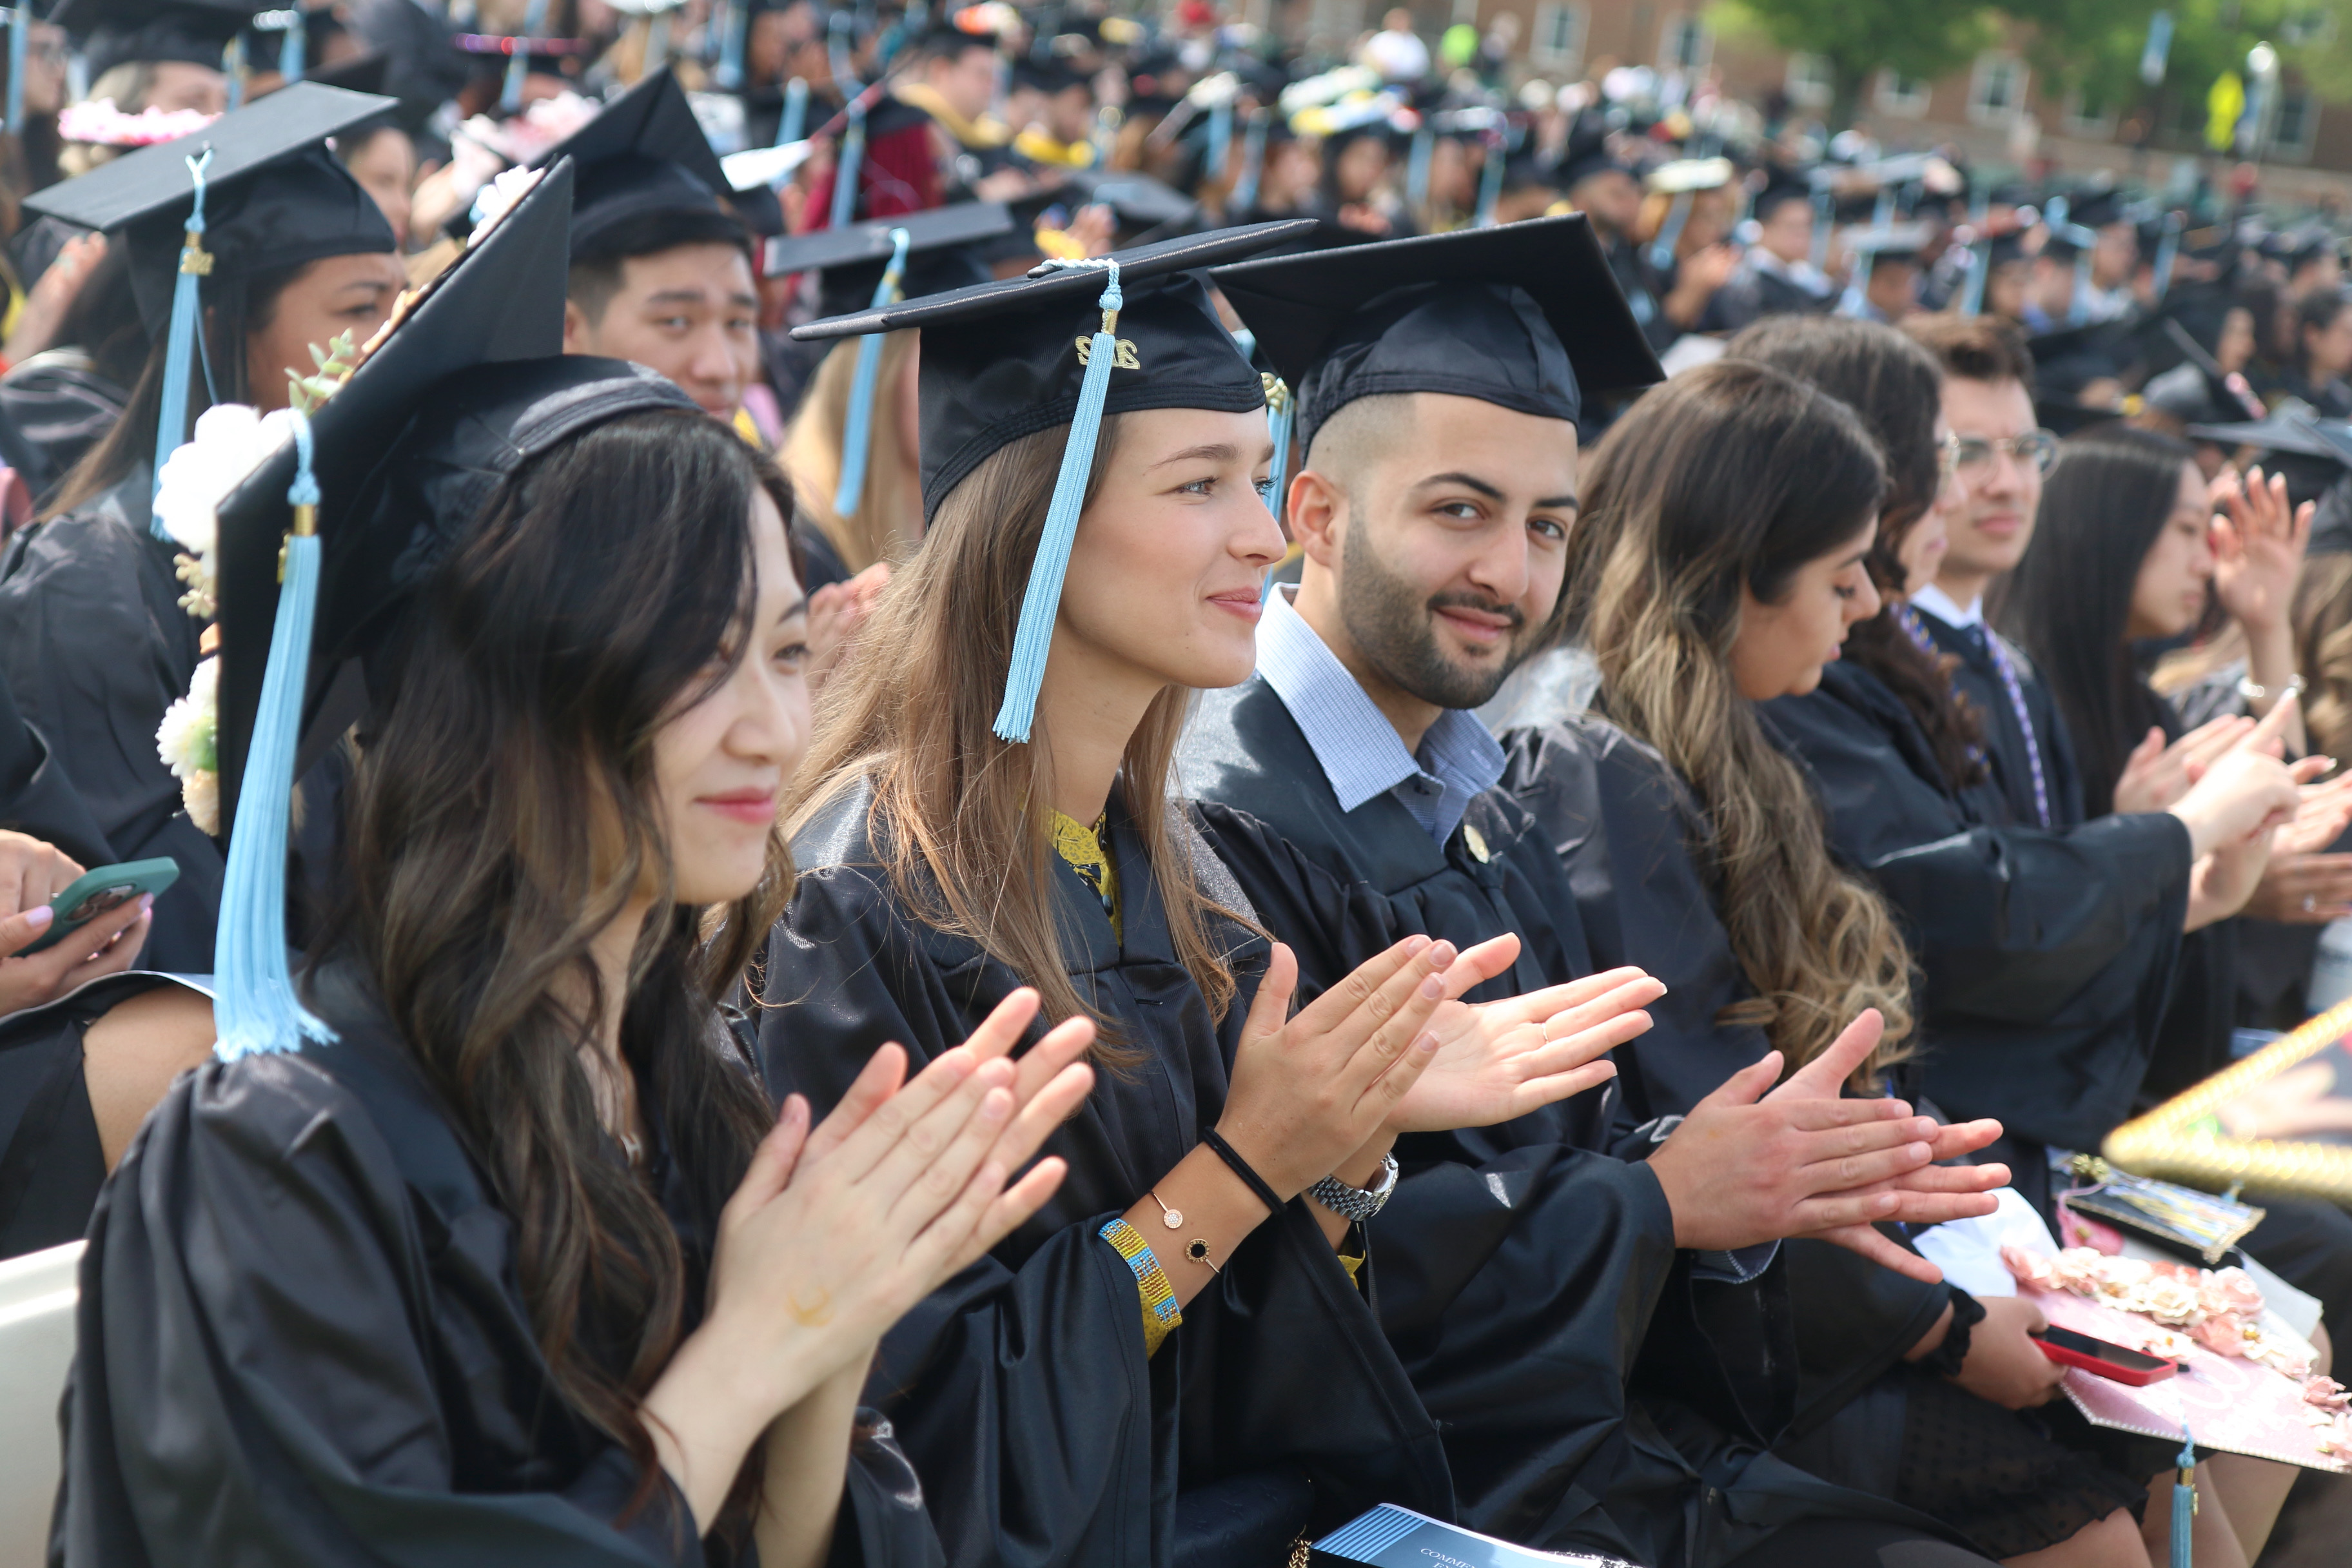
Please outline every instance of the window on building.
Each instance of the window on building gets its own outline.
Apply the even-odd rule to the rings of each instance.
[[[1693,71],[1704,69],[1711,59],[1713,39],[1711,31],[1696,16],[1684,15],[1667,22],[1661,33],[1660,63],[1663,68]]]
[[[1971,77],[1968,104],[1969,119],[1982,124],[2008,124],[2023,110],[2027,82],[2027,68],[2017,57],[2003,52],[1989,51],[1978,57]]]
[[[1784,80],[1784,90],[1792,103],[1814,109],[1824,109],[1831,105],[1834,97],[1834,79],[1830,63],[1822,56],[1797,52],[1789,58]]]
[[[1575,65],[1582,59],[1588,16],[1585,5],[1559,0],[1547,0],[1536,7],[1529,52],[1533,61],[1547,66]]]
[[[2116,112],[2101,97],[2078,89],[2067,96],[2063,117],[2065,128],[2070,134],[2087,137],[2106,137],[2112,135],[2116,123]]]
[[[2305,87],[2289,86],[2282,88],[2279,105],[2273,121],[2268,149],[2270,155],[2295,159],[2308,159],[2313,148],[2320,109],[2316,97]]]
[[[1876,107],[1883,112],[1904,118],[1918,118],[1925,115],[1928,107],[1932,84],[1925,79],[1906,77],[1892,69],[1881,70],[1876,77],[1874,96]]]

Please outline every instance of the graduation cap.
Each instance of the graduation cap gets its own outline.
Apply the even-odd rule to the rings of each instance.
[[[633,86],[580,130],[533,162],[532,167],[544,168],[567,156],[575,163],[577,183],[572,218],[572,252],[575,259],[593,253],[621,228],[655,215],[693,214],[711,219],[714,237],[726,233],[725,224],[739,222],[720,196],[730,185],[671,68],[665,67]]]
[[[592,426],[647,408],[698,417],[690,401],[651,371],[613,361],[559,354],[569,171],[560,170],[526,195],[373,350],[315,416],[294,417],[294,440],[263,463],[219,508],[223,642],[217,737],[228,844],[215,957],[219,1057],[295,1050],[334,1036],[302,1006],[289,972],[285,938],[285,854],[304,721],[348,658],[381,646],[397,624],[397,610],[457,547],[499,485],[539,453]],[[526,347],[539,357],[508,359]]]
[[[49,19],[82,42],[89,75],[93,79],[125,63],[171,61],[198,64],[220,70],[227,44],[249,24],[258,6],[250,0],[64,0]]]
[[[919,327],[924,333],[919,378],[922,485],[927,521],[947,495],[992,453],[1026,436],[1067,422],[1071,430],[1024,599],[996,733],[1006,741],[1027,741],[1076,523],[1104,415],[1160,407],[1245,412],[1265,405],[1265,385],[1221,322],[1192,270],[1247,257],[1306,230],[1305,224],[1269,223],[1164,241],[1085,261],[1045,264],[1029,274],[802,325],[792,335],[804,342]]]
[[[2352,431],[2336,422],[2320,420],[2306,405],[2289,400],[2260,421],[2191,425],[2186,431],[2190,437],[2234,448],[2243,447],[2269,452],[2338,461],[2352,465]],[[2344,433],[2331,437],[2330,426]]]
[[[1934,237],[1934,226],[1927,221],[1870,227],[1848,232],[1843,240],[1848,250],[1874,268],[1881,260],[1916,265]]]
[[[1333,412],[1359,397],[1386,393],[1435,392],[1472,397],[1524,413],[1575,421],[1584,395],[1648,385],[1664,378],[1583,215],[1405,238],[1223,267],[1211,275],[1294,392],[1302,448]]]
[[[899,298],[919,297],[989,280],[992,275],[973,249],[1016,231],[1010,209],[1002,203],[966,202],[894,218],[861,220],[841,228],[824,228],[768,241],[764,248],[763,274],[772,277],[805,271],[820,272],[820,316],[847,314],[867,307],[896,252],[895,236],[902,230],[909,237],[898,286]]]
[[[340,255],[395,252],[399,244],[375,202],[324,147],[325,139],[394,107],[396,101],[305,81],[269,95],[179,141],[140,149],[26,199],[26,209],[113,234],[128,247],[134,299],[147,331],[167,342],[155,459],[158,467],[182,439],[201,309],[208,306],[240,323],[249,276]]]
[[[1030,224],[1050,205],[1105,205],[1110,207],[1123,233],[1133,235],[1190,224],[1200,215],[1199,203],[1166,184],[1140,172],[1083,168],[1058,171],[1064,177],[1056,186],[1024,196],[1012,205],[1015,218]]]
[[[389,55],[380,50],[370,50],[331,64],[306,69],[304,79],[373,95],[383,93],[393,63]]]
[[[2071,437],[2091,427],[2126,417],[2126,410],[2120,406],[2091,406],[2060,399],[2037,397],[2034,405],[2038,425],[2062,437]]]

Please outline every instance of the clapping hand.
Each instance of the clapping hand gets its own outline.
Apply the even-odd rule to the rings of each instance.
[[[2258,465],[2242,479],[2234,470],[2226,469],[2212,480],[2208,493],[2218,512],[2211,524],[2215,591],[2225,610],[2251,634],[2285,627],[2295,579],[2303,559],[2315,505],[2309,501],[2290,509],[2284,476],[2265,476]]]

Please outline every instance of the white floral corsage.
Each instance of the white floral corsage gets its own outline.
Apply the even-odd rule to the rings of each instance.
[[[135,116],[121,111],[110,97],[69,105],[58,114],[58,134],[67,142],[114,147],[140,147],[175,141],[205,129],[219,116],[196,110],[166,110],[152,105]]]
[[[163,465],[153,505],[154,518],[185,552],[177,558],[178,575],[190,588],[179,603],[196,619],[210,620],[216,610],[217,507],[268,458],[291,437],[291,413],[281,411],[264,416],[246,405],[219,405],[206,410],[198,418],[192,437],[171,453]]]
[[[195,668],[187,694],[171,704],[157,731],[158,756],[181,781],[184,805],[191,820],[205,833],[216,837],[220,830],[217,745],[217,658],[205,658]]]

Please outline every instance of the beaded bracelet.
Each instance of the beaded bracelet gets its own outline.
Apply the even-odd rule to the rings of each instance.
[[[1172,1289],[1157,1258],[1145,1237],[1122,1217],[1113,1217],[1097,1232],[1128,1263],[1136,1279],[1144,1310],[1147,1358],[1183,1320]]]

